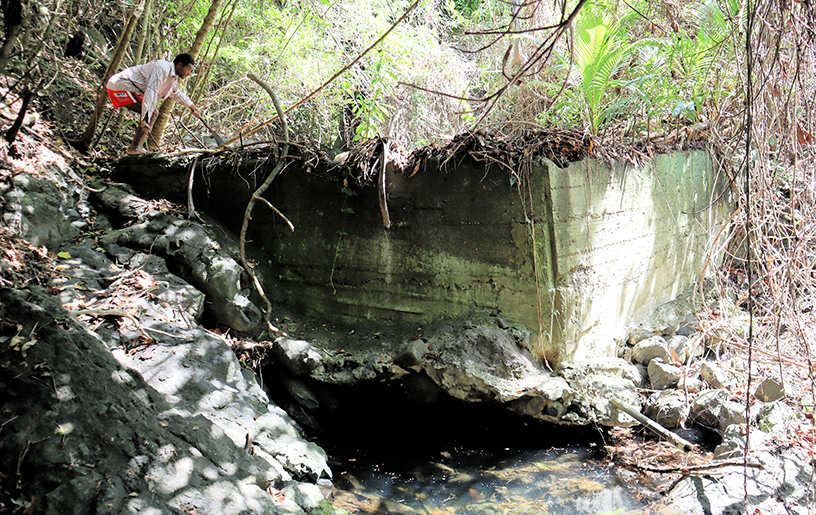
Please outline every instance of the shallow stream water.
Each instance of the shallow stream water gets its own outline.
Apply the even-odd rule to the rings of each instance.
[[[416,405],[382,402],[376,403],[376,409],[364,399],[359,399],[358,409],[342,409],[343,417],[332,417],[332,423],[315,441],[328,452],[334,476],[333,504],[349,513],[445,515],[550,514],[622,514],[642,506],[617,479],[611,466],[603,459],[601,434],[597,429],[554,426],[523,419],[503,408],[467,404]]]

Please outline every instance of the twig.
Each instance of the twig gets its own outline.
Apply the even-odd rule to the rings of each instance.
[[[88,309],[84,310],[71,311],[73,314],[78,315],[89,314],[87,315],[116,316],[127,318],[133,322],[142,335],[148,339],[152,339],[145,331],[140,322],[132,315],[124,311],[117,310]]]
[[[145,331],[149,331],[155,333],[175,339],[182,339],[186,341],[193,341],[195,338],[175,335],[160,330],[147,327],[148,328],[144,328]]]
[[[30,446],[30,437],[39,414],[38,412],[33,418],[28,431],[25,438],[25,443],[18,457],[18,461],[17,465],[16,474],[19,478],[20,474],[21,465],[28,450]]]
[[[731,466],[737,466],[741,467],[745,466],[744,461],[726,461],[710,463],[698,465],[692,465],[672,467],[651,467],[640,465],[634,462],[628,465],[632,467],[644,471],[660,473],[675,473],[688,474],[716,469]],[[760,463],[747,463],[748,468],[764,469],[764,465]]]

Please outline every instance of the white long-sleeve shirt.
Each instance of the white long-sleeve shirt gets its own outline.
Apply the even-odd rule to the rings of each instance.
[[[119,72],[111,77],[106,85],[107,89],[114,91],[127,91],[143,94],[141,117],[151,123],[151,119],[158,103],[168,97],[172,98],[182,105],[189,108],[194,106],[192,100],[178,88],[178,77],[173,63],[165,60],[155,60],[144,64],[131,67]]]

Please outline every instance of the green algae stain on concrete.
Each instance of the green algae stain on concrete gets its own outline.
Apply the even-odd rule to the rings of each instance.
[[[352,323],[372,320],[411,327],[477,312],[494,313],[530,331],[533,344],[551,362],[615,355],[615,340],[627,325],[647,315],[656,305],[670,300],[698,280],[709,258],[713,240],[732,210],[729,194],[721,195],[726,184],[704,152],[686,152],[657,157],[644,167],[619,162],[612,167],[588,159],[563,169],[544,159],[535,164],[525,183],[512,185],[509,171],[497,166],[487,168],[468,159],[454,168],[438,169],[431,163],[414,175],[393,172],[386,175],[391,229],[384,229],[375,188],[359,187],[354,196],[343,195],[343,177],[328,178],[307,174],[284,174],[276,183],[274,204],[292,220],[298,230],[269,230],[276,225],[271,213],[255,219],[252,240],[259,245],[281,281],[290,305],[333,321]]]
[[[302,170],[292,167],[279,176],[265,196],[295,224],[294,233],[269,209],[255,209],[248,233],[248,250],[276,282],[267,291],[277,300],[329,322],[384,324],[411,330],[440,320],[489,313],[530,331],[532,346],[552,364],[615,354],[616,341],[629,325],[643,320],[656,306],[677,297],[717,264],[714,241],[733,211],[726,180],[703,151],[659,155],[643,166],[619,161],[611,166],[588,159],[561,168],[546,160],[535,161],[526,173],[501,165],[487,166],[467,158],[441,169],[433,159],[407,172],[391,170],[385,175],[391,229],[384,229],[374,178],[357,185],[342,168]],[[196,206],[214,213],[237,231],[257,174],[258,162],[223,170],[197,181]],[[147,164],[128,173],[149,196],[165,195],[174,202],[186,203],[186,171],[151,173]],[[175,186],[177,198],[168,196]],[[356,194],[344,193],[348,185]]]

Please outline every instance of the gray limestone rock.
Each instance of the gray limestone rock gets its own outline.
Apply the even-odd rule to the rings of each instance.
[[[733,373],[728,371],[718,364],[711,362],[703,362],[700,372],[703,380],[715,388],[732,388],[736,383],[736,378]]]
[[[720,427],[719,417],[722,409],[722,405],[730,399],[730,394],[727,390],[721,389],[712,389],[701,392],[692,403],[690,411],[690,419],[695,422],[707,427],[714,428]]]
[[[682,368],[665,363],[660,358],[655,358],[650,361],[647,368],[650,382],[653,389],[658,390],[662,390],[675,387],[682,376]]]
[[[739,424],[731,424],[724,428],[721,443],[717,446],[713,452],[714,458],[723,460],[732,459],[739,456],[742,456],[746,447],[746,439],[751,451],[762,449],[769,435],[761,430],[753,429],[747,439],[744,433],[746,427]]]
[[[177,392],[186,391],[192,395],[184,400],[177,394],[162,395],[153,388],[136,368],[126,368],[117,363],[107,348],[61,307],[59,299],[34,286],[27,292],[3,289],[0,294],[6,322],[19,323],[38,338],[24,359],[21,353],[4,353],[0,359],[0,382],[6,385],[0,407],[12,420],[4,424],[0,448],[0,468],[14,471],[25,441],[39,441],[28,449],[22,482],[44,501],[46,515],[85,513],[198,513],[241,514],[304,513],[295,502],[282,510],[265,491],[268,486],[285,480],[271,462],[260,456],[246,453],[244,437],[238,445],[228,433],[235,429],[209,419],[254,422],[252,407],[264,408],[264,400],[250,398],[258,389],[248,387],[244,375],[226,361],[215,367],[226,387],[222,393],[216,392],[217,380],[198,369],[190,370],[190,363],[205,365],[204,356],[219,362],[219,352],[212,348],[199,355],[180,347],[178,354],[183,357],[175,370],[153,375],[156,383],[162,382]],[[318,467],[319,451],[299,461],[287,453],[287,464],[297,471],[307,462]],[[133,363],[144,372],[149,365],[133,354]],[[216,411],[226,411],[232,403],[237,406],[231,415],[214,416]],[[156,361],[168,359],[173,353],[154,352]],[[306,446],[304,441],[290,437],[285,443]]]
[[[737,402],[728,400],[722,403],[718,419],[718,424],[721,431],[732,425],[746,424],[745,409],[745,405]]]
[[[178,218],[164,213],[149,202],[136,197],[126,188],[112,185],[97,196],[103,206],[119,216],[131,219],[136,216],[135,223],[106,235],[99,240],[104,247],[133,247],[159,253],[172,262],[182,277],[207,295],[207,299],[220,322],[239,332],[252,332],[258,330],[263,319],[261,311],[247,296],[249,290],[245,290],[242,284],[245,274],[243,269],[208,233],[199,223]]]
[[[698,393],[702,390],[704,386],[702,380],[698,376],[690,375],[685,375],[679,379],[677,385],[677,389],[687,391],[690,393]]]
[[[751,509],[750,513],[804,515],[808,513],[810,485],[812,470],[810,465],[789,457],[780,456],[770,452],[757,452],[751,456],[751,463],[761,463],[763,468],[752,468],[744,469],[742,465],[729,465],[719,468],[716,475],[693,475],[682,478],[670,491],[660,503],[661,506],[668,507],[688,515],[721,514],[732,514],[745,513],[746,490],[745,486],[747,482],[747,502]]]
[[[789,426],[801,416],[796,411],[788,405],[780,401],[769,403],[760,407],[757,419],[757,425],[763,431],[776,435],[786,435]]]
[[[636,406],[640,404],[635,388],[641,383],[642,379],[639,369],[631,363],[619,358],[596,358],[596,359],[564,364],[559,372],[569,383],[570,387],[582,394],[584,409],[594,421],[603,425],[618,426],[629,426],[636,423],[634,419],[627,414],[620,411],[608,401],[613,398],[617,399],[629,405]]]
[[[86,228],[90,209],[86,202],[86,192],[82,187],[82,178],[67,165],[50,165],[43,168],[40,174],[20,172],[13,176],[8,187],[0,193],[0,203],[4,225],[35,246],[44,246],[53,251],[62,245],[71,242],[79,236],[81,230]]]
[[[672,359],[668,344],[662,336],[653,336],[636,344],[633,349],[632,353],[632,357],[635,362],[648,365],[650,361],[656,358],[660,359],[665,363],[670,363]]]
[[[415,339],[408,343],[397,355],[394,360],[395,364],[405,369],[416,367],[424,361],[424,355],[427,350],[427,344],[421,339]]]
[[[643,409],[644,415],[653,420],[667,429],[673,429],[681,426],[687,418],[689,409],[684,396],[681,392],[674,392],[667,394],[657,393],[652,395],[645,403]]]
[[[307,374],[316,368],[322,363],[323,359],[319,351],[314,348],[310,343],[303,340],[299,340],[286,337],[280,337],[275,340],[272,347],[272,352],[276,360],[281,363],[292,373],[296,375]]]
[[[786,392],[782,382],[778,377],[767,377],[760,383],[754,392],[754,397],[763,402],[774,402],[787,396]]]

